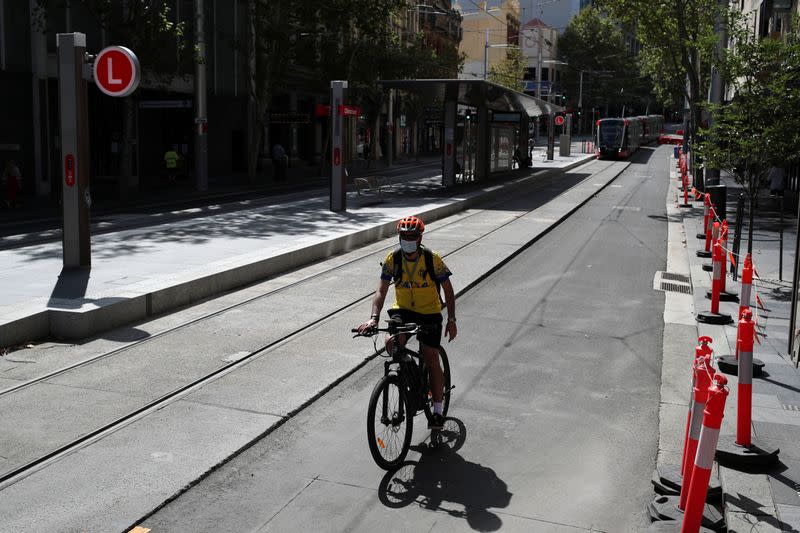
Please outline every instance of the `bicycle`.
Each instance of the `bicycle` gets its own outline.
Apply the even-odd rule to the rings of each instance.
[[[375,386],[369,400],[367,418],[367,436],[370,451],[377,465],[383,469],[390,470],[400,465],[407,455],[413,431],[413,419],[420,412],[424,412],[429,422],[432,416],[433,398],[429,388],[428,372],[422,355],[394,341],[394,353],[384,355],[391,359],[384,362],[384,375]],[[390,333],[392,339],[407,334],[407,343],[426,326],[389,320],[387,328],[375,328],[360,334],[354,329],[350,331],[358,333],[353,338],[360,336],[370,337],[382,332]],[[443,417],[447,415],[452,388],[449,364],[445,350],[439,345],[440,364],[443,372]],[[431,431],[431,446],[438,446],[441,442],[440,431]],[[376,346],[376,354],[381,355]]]

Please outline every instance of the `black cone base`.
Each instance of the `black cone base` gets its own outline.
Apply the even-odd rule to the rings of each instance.
[[[717,313],[705,312],[703,313],[698,313],[695,319],[699,322],[710,324],[723,325],[729,324],[733,322],[733,320],[730,315]]]
[[[708,252],[704,250],[700,250],[696,251],[696,257],[707,258],[711,258],[712,256],[712,252]]]
[[[696,236],[696,238],[701,240],[705,240],[706,236],[706,234],[704,233],[697,233]]]
[[[691,204],[685,203],[683,204],[678,204],[678,207],[681,208],[693,208],[693,205]]]
[[[739,298],[736,294],[726,291],[721,292],[719,297],[720,301],[731,302],[739,302]],[[711,300],[712,296],[712,291],[706,291],[706,298]]]
[[[723,373],[731,375],[738,375],[738,361],[734,355],[724,355],[716,358],[719,369]],[[759,359],[753,358],[753,377],[758,377],[762,374],[765,363]]]
[[[704,271],[713,272],[713,264],[711,263],[707,263],[709,264],[704,264],[703,263],[702,268]]]
[[[645,530],[645,533],[679,533],[681,528],[681,522],[675,521],[657,521],[659,522],[654,522]],[[699,533],[713,533],[713,530],[701,526]]]
[[[673,521],[680,522],[683,520],[684,512],[678,509],[679,496],[665,496],[661,495],[656,497],[647,506],[649,515],[653,521]],[[719,529],[724,523],[724,518],[720,511],[713,505],[706,503],[704,508],[701,526],[713,529]]]
[[[757,439],[752,439],[751,445],[747,447],[736,445],[734,437],[721,438],[717,444],[716,458],[719,463],[734,468],[742,468],[765,467],[772,465],[778,462],[780,449],[773,445],[767,440],[761,438]]]
[[[680,467],[675,465],[669,465],[656,468],[653,473],[651,481],[656,492],[663,495],[679,495],[683,480],[680,474]],[[713,472],[709,482],[707,494],[707,498],[712,500],[721,496],[721,486],[718,477]]]

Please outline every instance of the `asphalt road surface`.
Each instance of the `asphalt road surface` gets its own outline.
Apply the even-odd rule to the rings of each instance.
[[[387,474],[373,463],[366,442],[366,409],[370,391],[383,372],[382,358],[371,362],[303,411],[140,523],[155,533],[178,531],[544,531],[641,531],[648,523],[644,506],[653,497],[649,480],[656,459],[664,295],[652,289],[653,274],[666,265],[666,152],[643,149],[620,177],[555,229],[457,301],[460,334],[448,349],[455,386],[447,426],[451,441],[445,450],[428,450],[424,417],[417,417],[411,451],[403,468]]]

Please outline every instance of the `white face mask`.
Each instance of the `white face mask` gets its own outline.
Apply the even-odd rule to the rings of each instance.
[[[418,244],[416,240],[411,241],[400,239],[400,244],[401,248],[404,253],[411,254],[417,251]]]

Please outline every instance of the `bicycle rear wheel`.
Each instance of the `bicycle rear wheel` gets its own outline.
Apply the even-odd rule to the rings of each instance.
[[[395,375],[390,375],[382,378],[373,389],[368,406],[367,433],[369,448],[374,460],[379,467],[389,470],[401,464],[407,455],[413,431],[413,414],[409,411],[407,398],[399,377]]]
[[[441,346],[438,347],[440,364],[443,374],[443,384],[444,390],[442,412],[443,417],[446,417],[448,413],[451,393],[451,378],[449,362],[445,351]],[[426,400],[423,407],[428,420],[431,417],[433,408],[433,398],[430,389],[430,382],[427,368],[424,368],[425,389],[427,392]]]

